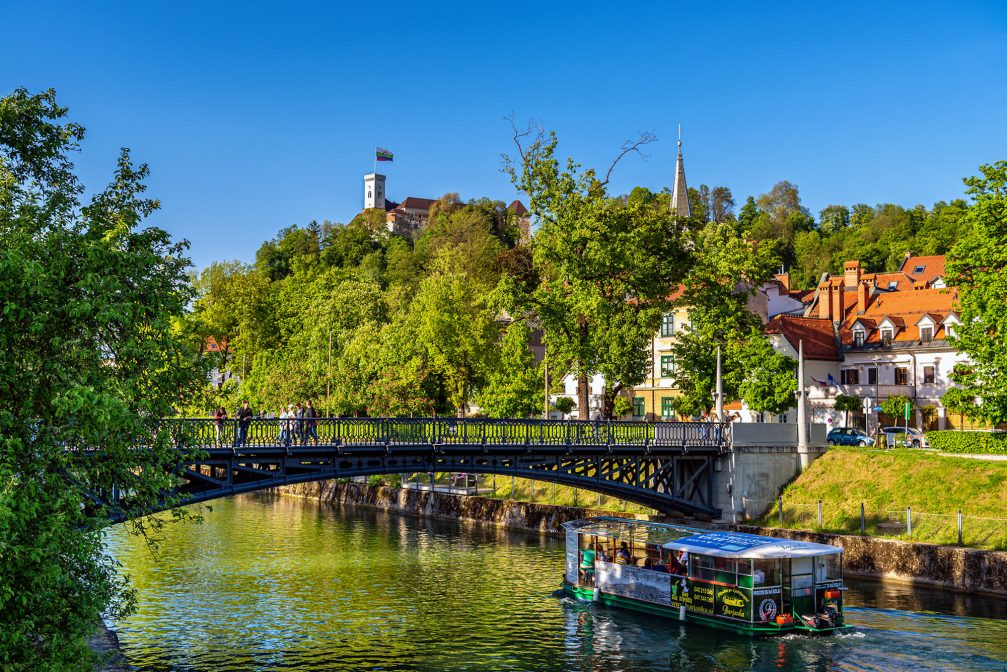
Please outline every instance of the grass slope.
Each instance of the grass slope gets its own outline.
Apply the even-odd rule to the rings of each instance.
[[[990,461],[937,455],[926,451],[905,449],[889,451],[838,447],[830,450],[782,491],[786,527],[817,529],[817,500],[823,500],[823,530],[842,532],[859,532],[861,502],[865,506],[868,532],[890,536],[907,536],[894,526],[900,519],[893,514],[912,508],[914,520],[914,538],[942,543],[954,543],[957,539],[957,511],[969,518],[1006,519],[999,521],[966,520],[965,544],[1003,548],[1007,519],[1007,461]],[[759,522],[768,525],[779,525],[779,510],[775,506]]]

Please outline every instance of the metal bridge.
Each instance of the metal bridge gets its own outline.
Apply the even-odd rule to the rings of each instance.
[[[254,419],[243,430],[236,420],[188,419],[168,421],[181,440],[202,448],[203,457],[180,468],[182,483],[179,492],[188,503],[309,481],[380,474],[451,472],[510,475],[579,487],[630,501],[667,513],[677,512],[715,517],[721,512],[713,507],[713,475],[717,458],[729,448],[728,426],[722,423],[465,419],[319,418],[311,420],[287,419]]]

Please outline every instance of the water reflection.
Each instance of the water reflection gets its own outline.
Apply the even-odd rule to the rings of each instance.
[[[848,617],[857,630],[847,635],[818,638],[796,636],[760,640],[622,610],[608,610],[554,595],[563,570],[563,541],[477,525],[461,525],[365,511],[342,510],[306,500],[258,495],[218,501],[202,526],[170,528],[159,562],[154,562],[140,542],[113,531],[115,553],[131,573],[140,595],[141,612],[117,627],[131,662],[144,670],[271,670],[296,668],[315,670],[697,670],[1007,670],[1007,620],[1007,602],[983,598],[968,598],[938,591],[863,582],[851,586]]]

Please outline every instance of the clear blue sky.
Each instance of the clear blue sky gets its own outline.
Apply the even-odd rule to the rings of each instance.
[[[362,176],[370,170],[376,144],[394,151],[395,163],[384,165],[391,199],[459,192],[464,199],[486,196],[508,201],[517,195],[500,168],[500,154],[513,150],[506,115],[537,119],[560,135],[561,150],[586,165],[606,166],[624,140],[651,129],[660,137],[646,161],[629,157],[612,179],[617,193],[641,184],[656,190],[673,182],[676,125],[681,122],[688,182],[730,186],[739,204],[783,179],[793,181],[813,214],[830,203],[930,203],[962,196],[961,177],[976,174],[978,165],[1007,157],[1007,2],[820,3],[824,8],[808,9],[805,4],[660,2],[480,3],[473,2],[165,3],[3,1],[0,5],[0,90],[53,88],[88,134],[77,166],[91,189],[108,180],[120,145],[151,166],[150,192],[164,207],[150,221],[191,242],[196,266],[223,259],[253,260],[256,248],[283,226],[325,220],[347,222],[362,206]]]

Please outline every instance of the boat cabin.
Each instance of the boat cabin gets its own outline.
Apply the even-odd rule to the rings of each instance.
[[[834,546],[748,534],[606,517],[564,523],[567,535],[565,590],[574,597],[602,602],[756,634],[772,634],[796,629],[823,632],[844,627],[842,600],[843,590],[842,549]]]

